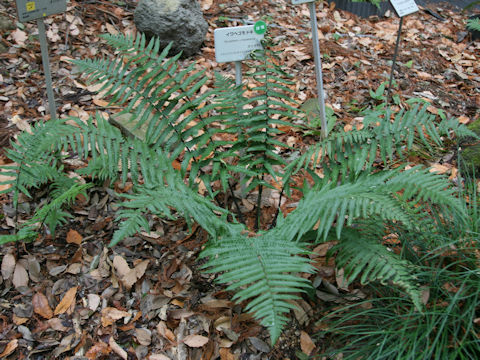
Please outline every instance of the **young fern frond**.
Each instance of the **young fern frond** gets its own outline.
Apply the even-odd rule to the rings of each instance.
[[[208,262],[204,267],[209,272],[219,273],[218,282],[230,284],[226,289],[235,291],[234,299],[239,302],[249,300],[246,310],[252,312],[257,319],[261,320],[261,324],[269,329],[272,344],[275,343],[288,320],[286,314],[295,307],[287,301],[299,298],[298,293],[312,286],[309,281],[297,275],[299,273],[313,273],[314,269],[308,258],[300,256],[308,253],[304,249],[303,244],[294,242],[287,238],[274,236],[270,231],[257,237],[249,237],[238,232],[233,236],[224,236],[221,240],[210,245],[201,253],[201,257],[208,257]]]
[[[31,197],[28,188],[36,188],[56,178],[61,169],[60,158],[61,160],[59,139],[74,133],[75,128],[65,123],[64,119],[48,121],[44,123],[40,122],[35,123],[32,127],[31,132],[23,132],[19,134],[17,142],[11,142],[11,148],[7,148],[5,151],[6,156],[14,163],[12,164],[1,166],[3,175],[12,177],[13,179],[0,182],[0,185],[13,185],[9,188],[0,192],[5,193],[13,192],[13,206],[17,205],[19,192]]]
[[[399,256],[380,243],[378,239],[362,236],[361,232],[354,229],[349,229],[343,232],[339,243],[329,250],[331,255],[335,254],[335,263],[337,268],[343,268],[346,278],[346,285],[350,284],[361,274],[360,279],[361,283],[365,284],[372,281],[380,281],[383,285],[390,281],[405,290],[418,310],[422,312],[421,293],[415,277],[414,265]]]
[[[54,237],[55,231],[58,226],[66,223],[68,218],[74,218],[71,214],[63,209],[63,207],[68,206],[73,203],[76,197],[81,194],[86,197],[86,189],[92,186],[90,184],[80,185],[82,184],[73,183],[68,189],[64,189],[62,193],[54,197],[52,201],[38,211],[31,221],[33,222],[37,220],[46,224],[50,232]]]
[[[82,184],[74,183],[61,194],[52,199],[51,201],[36,211],[33,217],[25,223],[22,226],[16,235],[0,235],[0,244],[8,242],[29,239],[33,238],[38,235],[37,230],[39,224],[46,224],[49,228],[50,232],[54,234],[56,227],[61,224],[66,222],[66,218],[72,216],[67,212],[61,209],[62,207],[67,206],[74,202],[77,195],[81,194],[86,195],[85,191],[92,185],[90,184]]]
[[[264,49],[253,52],[251,57],[255,60],[254,69],[247,75],[252,78],[257,85],[253,86],[251,91],[257,94],[247,100],[241,105],[248,108],[241,120],[241,126],[245,132],[237,141],[236,146],[241,147],[243,151],[239,159],[239,165],[257,172],[257,176],[244,179],[248,184],[246,191],[250,191],[258,186],[272,186],[264,180],[264,175],[270,175],[275,181],[283,175],[276,168],[287,165],[285,161],[278,153],[282,150],[288,148],[287,144],[278,141],[278,135],[283,132],[277,128],[283,126],[291,127],[293,123],[282,120],[286,118],[293,119],[297,110],[290,104],[294,104],[292,97],[293,90],[289,87],[295,83],[289,80],[290,76],[277,65],[278,55],[271,49],[273,45],[270,40],[265,40]]]

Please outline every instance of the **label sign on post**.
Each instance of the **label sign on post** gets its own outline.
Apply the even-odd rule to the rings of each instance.
[[[61,13],[66,11],[66,0],[16,0],[17,11],[19,20],[21,22],[25,22],[33,20],[37,21],[39,40],[41,49],[42,61],[45,75],[48,100],[51,119],[56,119],[56,108],[49,63],[48,50],[45,26],[43,18],[50,15]]]
[[[405,16],[418,11],[418,7],[414,0],[390,0],[391,3],[400,19],[399,25],[395,47],[390,76],[389,84],[387,92],[387,104],[389,103],[391,94],[391,90],[393,82],[394,71],[396,63],[396,58],[397,58],[400,40],[402,30],[403,20],[404,16]]]
[[[66,10],[66,0],[16,0],[17,9],[18,17],[20,22],[25,22],[33,20],[55,14],[65,12]]]
[[[249,54],[253,51],[263,49],[261,41],[264,37],[263,24],[259,24],[256,29],[254,25],[240,26],[215,29],[214,33],[215,51],[216,63],[243,61],[248,58]]]
[[[396,12],[399,17],[403,17],[405,16],[419,11],[419,9],[417,5],[414,0],[390,0],[390,1]]]

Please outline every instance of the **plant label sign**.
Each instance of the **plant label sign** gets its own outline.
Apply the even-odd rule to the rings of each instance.
[[[292,0],[292,4],[295,5],[311,2],[313,2],[316,0]]]
[[[416,12],[420,10],[414,0],[390,0],[391,3],[399,17],[403,17]]]
[[[264,38],[264,34],[266,30],[266,25],[263,21],[259,21],[254,25],[250,25],[215,29],[214,33],[215,53],[217,63],[242,61],[247,59],[250,53],[255,50],[264,49],[260,41]]]
[[[21,22],[26,22],[37,19],[45,17],[51,15],[64,12],[66,11],[66,0],[16,0],[17,11],[19,20]]]

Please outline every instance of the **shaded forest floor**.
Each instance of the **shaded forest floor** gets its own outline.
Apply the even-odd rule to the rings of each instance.
[[[114,227],[116,193],[106,184],[99,184],[89,192],[89,198],[76,203],[72,211],[74,218],[53,237],[46,235],[29,244],[10,244],[2,246],[2,275],[0,279],[0,355],[10,359],[96,358],[181,359],[295,359],[297,350],[318,355],[327,345],[314,335],[323,327],[318,321],[329,306],[346,301],[325,287],[323,299],[297,301],[300,310],[291,314],[291,322],[276,345],[270,348],[267,332],[231,301],[231,295],[213,283],[213,277],[198,271],[197,254],[208,238],[200,228],[188,229],[183,221],[158,221],[154,232],[133,237],[112,249],[108,247]],[[394,92],[403,101],[413,98],[422,98],[430,103],[429,111],[437,115],[440,110],[466,124],[478,118],[480,105],[480,42],[473,42],[465,29],[467,15],[437,4],[429,6],[443,21],[424,10],[405,18],[395,78],[397,85]],[[378,104],[369,94],[388,79],[399,21],[396,16],[366,19],[320,4],[317,9],[325,91],[328,104],[334,111],[340,125],[346,130],[362,123],[357,109]],[[74,116],[87,118],[99,110],[107,115],[120,111],[110,107],[95,92],[98,88],[86,84],[68,60],[113,55],[97,35],[104,33],[135,33],[132,14],[136,2],[70,1],[67,13],[46,18],[51,64],[59,117]],[[292,6],[289,2],[259,1],[242,3],[213,0],[200,0],[201,5],[210,28],[201,52],[193,58],[184,60],[185,64],[195,61],[198,69],[206,69],[211,81],[205,86],[213,86],[214,70],[234,77],[234,65],[215,63],[213,32],[216,27],[243,25],[244,20],[268,19],[274,40],[282,44],[281,59],[297,83],[296,101],[303,103],[316,96],[316,90],[308,10],[306,6]],[[0,44],[5,48],[0,53],[0,147],[5,148],[18,132],[27,130],[32,123],[49,118],[39,44],[36,40],[36,23],[16,24],[15,10],[10,1],[0,0],[0,14],[14,25],[0,30]],[[338,291],[337,279],[332,259],[325,258],[329,243],[316,248],[312,257],[320,269],[317,275]],[[452,177],[456,175],[455,157],[450,153],[439,158],[411,158],[412,163],[422,163]],[[3,213],[0,232],[12,232],[16,215],[9,196],[1,195]],[[22,198],[18,216],[20,221],[32,213],[46,194],[40,190],[30,199]],[[292,131],[285,140],[299,150],[316,141],[316,137]],[[352,286],[347,293],[362,294],[360,286]],[[134,275],[134,283],[126,283],[123,278]],[[266,212],[276,212],[273,201]],[[129,190],[116,186],[114,190],[120,193]],[[0,165],[8,160],[0,155]]]

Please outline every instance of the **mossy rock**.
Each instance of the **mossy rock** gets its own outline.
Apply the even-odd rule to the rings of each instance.
[[[462,149],[461,154],[464,165],[467,165],[467,169],[473,165],[476,169],[480,169],[480,142],[475,139],[467,139],[463,145],[462,144]],[[480,137],[480,117],[468,125],[468,128],[475,133]]]

